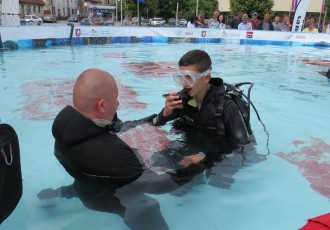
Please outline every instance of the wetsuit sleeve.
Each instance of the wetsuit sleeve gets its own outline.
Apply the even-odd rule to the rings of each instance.
[[[163,116],[163,110],[156,116],[152,119],[152,124],[156,126],[158,126],[166,124],[166,122],[173,120],[179,117],[179,111],[176,109],[175,109],[170,116],[166,117]]]
[[[239,109],[233,100],[228,100],[225,105],[224,108],[224,118],[225,130],[226,136],[232,138],[236,141],[241,144],[245,144],[248,143],[249,133],[248,135],[248,130],[245,123],[242,115]]]

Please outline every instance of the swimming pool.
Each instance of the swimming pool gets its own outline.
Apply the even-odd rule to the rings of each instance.
[[[51,126],[55,116],[71,99],[71,92],[74,80],[85,69],[95,67],[107,70],[115,76],[121,88],[119,116],[124,120],[138,119],[159,112],[165,102],[161,95],[179,89],[168,75],[172,72],[179,58],[187,51],[193,49],[205,49],[210,55],[213,61],[213,76],[219,76],[229,83],[248,81],[253,82],[252,99],[269,133],[269,147],[271,154],[267,155],[267,137],[255,114],[251,113],[252,119],[251,123],[257,141],[256,152],[266,157],[256,159],[243,166],[241,160],[237,157],[219,163],[210,170],[197,175],[185,185],[169,192],[147,192],[136,199],[129,200],[122,197],[130,193],[124,189],[117,197],[125,206],[125,202],[135,202],[135,210],[132,215],[141,213],[159,220],[159,229],[164,220],[170,229],[228,229],[235,230],[258,229],[297,229],[305,224],[307,218],[329,212],[330,138],[328,134],[330,126],[328,120],[329,108],[330,81],[317,72],[327,70],[326,67],[308,64],[330,59],[329,49],[309,47],[286,47],[239,45],[235,44],[164,44],[160,43],[119,44],[77,47],[54,47],[46,49],[24,50],[0,53],[1,121],[10,124],[17,130],[20,141],[23,182],[23,197],[13,214],[1,225],[1,229],[128,229],[121,212],[108,210],[95,211],[69,192],[42,200],[37,197],[39,192],[49,188],[56,189],[62,186],[69,186],[74,182],[53,155],[53,138],[51,132]],[[174,140],[177,136],[172,133],[170,125],[157,129],[143,126],[121,136],[127,140],[142,142],[139,151],[146,155],[163,148],[156,144]],[[147,212],[160,209],[152,215]],[[109,200],[110,207],[114,201]]]

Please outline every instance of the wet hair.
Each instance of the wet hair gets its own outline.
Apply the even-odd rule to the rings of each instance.
[[[211,67],[212,63],[210,56],[205,51],[199,50],[192,50],[183,55],[179,61],[179,66],[195,66],[198,71],[202,73],[203,72],[207,70]]]

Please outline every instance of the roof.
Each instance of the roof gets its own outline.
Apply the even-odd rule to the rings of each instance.
[[[19,0],[19,3],[32,4],[45,5],[45,2],[42,0]]]

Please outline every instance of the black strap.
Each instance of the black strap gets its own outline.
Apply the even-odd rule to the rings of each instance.
[[[216,127],[218,131],[220,134],[224,134],[225,127],[224,126],[224,119],[220,119],[223,115],[225,100],[225,96],[223,95],[218,95],[212,100],[214,100],[216,107],[215,111],[216,123]]]

